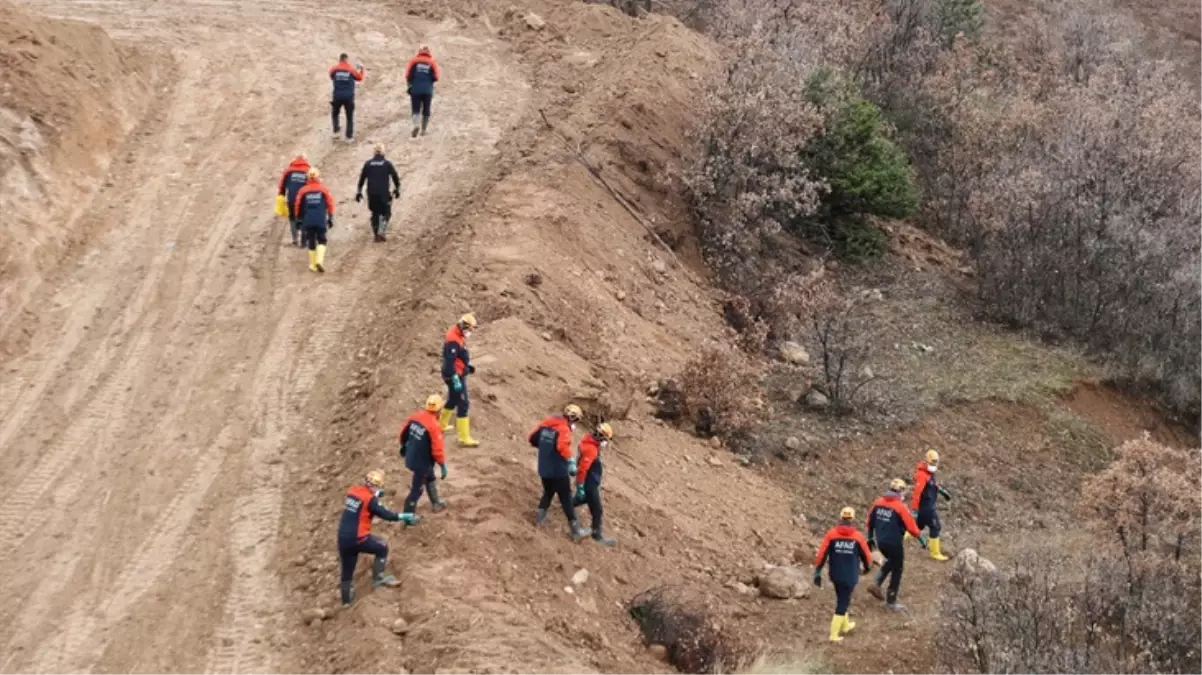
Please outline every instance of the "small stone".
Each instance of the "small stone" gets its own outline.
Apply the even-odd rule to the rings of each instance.
[[[571,94],[576,93],[577,89],[573,84],[569,83],[563,83],[562,88],[566,93]]]
[[[656,56],[661,58],[665,58],[667,55],[667,51],[662,49],[657,49],[655,52]]]
[[[616,299],[619,301],[624,301],[628,295],[624,291],[619,289],[615,294]]]
[[[822,393],[816,390],[812,390],[806,394],[803,400],[806,405],[812,408],[820,409],[825,408],[829,405],[829,398]]]
[[[712,436],[708,441],[709,446],[714,449],[720,449],[722,446],[722,442],[720,438],[716,436]]]
[[[541,337],[546,341],[550,341],[554,338],[550,332],[543,332],[542,334],[541,332]]]
[[[524,20],[529,29],[536,30],[536,31],[541,30],[545,27],[546,23],[540,16],[532,12],[525,15]]]
[[[791,436],[786,439],[785,444],[786,449],[793,451],[799,451],[802,447],[802,442],[797,436]]]
[[[320,625],[322,620],[318,617],[308,620],[308,625],[311,629]]]
[[[587,569],[581,568],[572,576],[572,581],[573,585],[578,586],[585,584],[588,581],[589,573]]]
[[[565,586],[564,588],[564,592],[570,595],[574,593],[574,589],[570,586]]]
[[[648,648],[649,654],[654,658],[662,662],[666,662],[668,659],[668,650],[664,645],[658,644],[651,644]]]
[[[710,456],[707,460],[710,465],[716,467],[720,467],[725,464],[719,458],[714,456]]]
[[[860,374],[865,380],[869,380],[874,379],[875,375],[871,367],[866,365],[861,368]]]
[[[407,621],[403,618],[398,618],[391,624],[391,631],[397,635],[406,635],[409,631],[409,627]]]
[[[620,585],[628,585],[629,581],[623,576],[615,573],[613,577],[614,582]]]
[[[810,364],[810,356],[807,351],[798,343],[790,341],[782,342],[778,349],[780,357],[783,361],[791,364],[804,366]]]
[[[666,274],[667,270],[666,263],[661,259],[656,258],[652,263],[652,268],[654,272],[661,275]]]
[[[302,620],[308,623],[312,623],[315,619],[319,624],[323,617],[322,608],[310,608],[302,611]]]

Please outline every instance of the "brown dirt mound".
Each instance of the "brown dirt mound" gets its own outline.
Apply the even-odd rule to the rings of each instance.
[[[162,56],[114,42],[101,27],[81,22],[45,18],[0,0],[0,12],[5,18],[0,25],[0,186],[0,212],[5,213],[0,231],[0,333],[18,315],[31,290],[71,246],[98,234],[73,228],[75,218],[102,185],[117,148],[147,110]]]

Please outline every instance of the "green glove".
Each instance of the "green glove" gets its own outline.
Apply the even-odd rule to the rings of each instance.
[[[813,584],[816,588],[820,588],[822,584],[821,572],[821,568],[815,568],[813,576]]]
[[[400,513],[399,516],[399,521],[404,523],[407,525],[414,525],[418,523],[419,519],[417,515],[412,513]]]
[[[919,543],[924,549],[928,548],[929,538],[927,534],[923,533],[918,538]]]
[[[582,503],[586,500],[585,491],[585,487],[582,485],[578,485],[576,489],[575,496],[575,501],[578,503]]]
[[[458,392],[462,391],[463,387],[462,380],[458,374],[452,376],[452,384],[454,391]]]
[[[444,463],[440,464],[440,480],[447,480],[448,470],[446,464]]]
[[[577,464],[575,459],[568,460],[568,472],[570,477],[574,477],[577,472]]]
[[[942,488],[938,488],[938,492],[945,500],[949,501],[953,498],[950,492]]]

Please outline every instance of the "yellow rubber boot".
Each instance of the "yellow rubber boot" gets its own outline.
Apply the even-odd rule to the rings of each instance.
[[[940,561],[945,561],[950,559],[942,553],[940,540],[937,538],[933,538],[929,540],[928,544],[930,556],[933,560]]]
[[[856,626],[855,622],[850,621],[849,615],[844,615],[842,618],[840,633],[846,634],[852,631]]]
[[[313,272],[317,272],[318,270],[316,263],[317,258],[316,251],[312,250],[308,250],[309,262],[309,270]]]
[[[439,420],[442,431],[447,432],[452,430],[451,422],[455,410],[444,408],[441,412]]]
[[[903,535],[903,542],[906,542],[911,540],[914,538],[908,533],[910,532],[904,532]]]
[[[324,260],[327,247],[328,246],[320,244],[316,246],[316,254],[315,267],[317,272],[325,272],[324,264]]]
[[[831,622],[830,629],[830,641],[834,642],[838,642],[842,641],[841,630],[845,617],[840,615],[834,615]]]
[[[458,442],[461,447],[477,447],[481,444],[470,436],[470,422],[469,418],[458,418],[456,422],[458,435]]]

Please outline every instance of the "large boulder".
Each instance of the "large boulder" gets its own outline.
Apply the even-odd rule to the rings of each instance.
[[[809,596],[811,587],[806,569],[796,566],[774,566],[768,568],[758,576],[757,580],[760,594],[766,597],[778,599],[805,598]]]
[[[967,548],[960,551],[954,558],[950,578],[953,584],[962,590],[981,582],[995,579],[998,573],[996,566],[989,560],[980,556],[973,548]]]
[[[789,364],[804,366],[810,364],[810,356],[805,348],[796,342],[786,341],[779,345],[778,350],[781,359]]]

